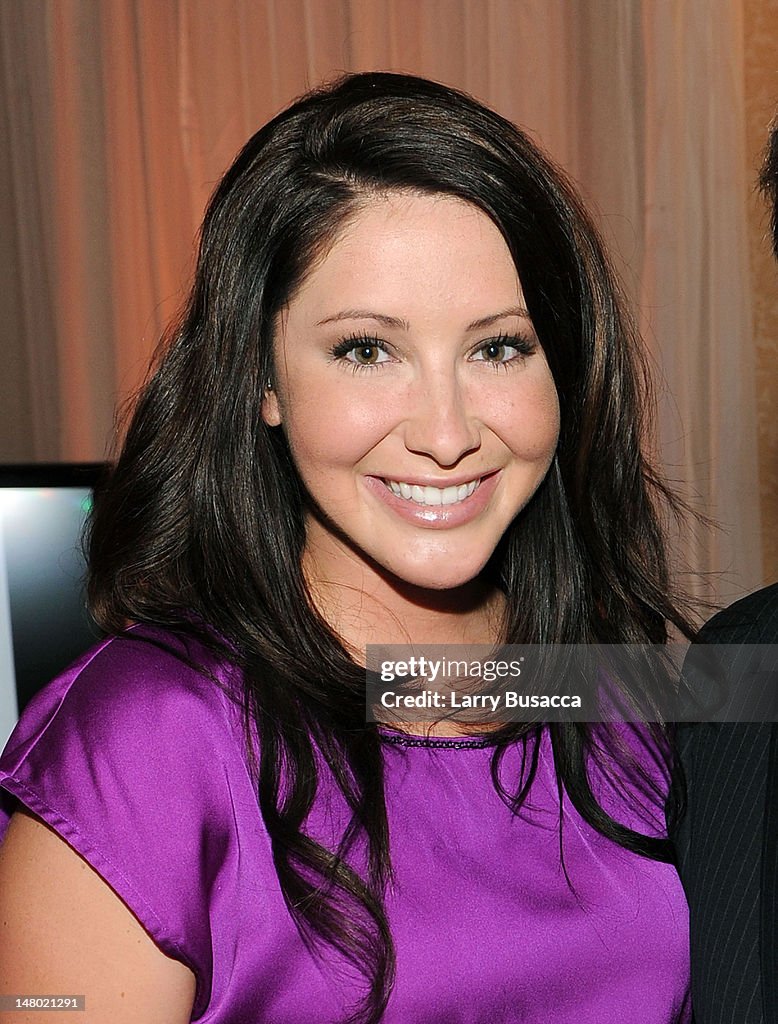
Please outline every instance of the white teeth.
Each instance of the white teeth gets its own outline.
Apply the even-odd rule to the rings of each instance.
[[[407,483],[385,480],[386,484],[395,495],[422,505],[429,506],[451,505],[463,501],[473,493],[480,483],[480,479],[457,486],[450,486],[442,489],[430,486],[411,485]]]

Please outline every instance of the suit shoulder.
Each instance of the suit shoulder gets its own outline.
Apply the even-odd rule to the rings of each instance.
[[[778,583],[774,583],[741,599],[714,615],[703,627],[700,633],[700,640],[709,643],[739,643],[762,644],[778,642]]]

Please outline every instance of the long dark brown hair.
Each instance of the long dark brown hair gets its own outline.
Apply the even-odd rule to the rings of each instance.
[[[764,155],[762,167],[760,171],[759,184],[761,191],[770,204],[770,221],[773,253],[778,260],[778,116],[776,116],[771,125],[768,141]]]
[[[260,751],[253,765],[259,807],[272,841],[275,867],[290,912],[307,942],[334,947],[366,975],[366,994],[350,1020],[378,1022],[391,989],[394,953],[382,897],[390,869],[380,733],[365,722],[365,676],[312,604],[301,572],[306,496],[282,430],[265,426],[259,412],[265,380],[271,378],[274,320],[345,223],[369,196],[399,190],[454,196],[482,210],[501,231],[517,267],[527,307],[555,380],[561,408],[561,431],[556,459],[544,482],[501,540],[488,568],[508,599],[506,643],[666,643],[669,622],[688,635],[691,627],[671,594],[661,520],[678,506],[644,456],[648,381],[638,340],[593,224],[563,173],[514,125],[461,92],[413,76],[371,73],[349,76],[301,98],[251,137],[214,192],[205,217],[194,284],[181,320],[171,331],[135,407],[120,457],[96,506],[90,533],[90,595],[93,614],[106,631],[121,631],[132,621],[193,633],[244,672],[247,751]],[[671,860],[668,841],[634,832],[610,817],[593,796],[585,766],[594,741],[591,725],[549,724],[558,783],[585,819],[617,843],[644,856]],[[304,832],[325,771],[346,799],[353,817],[337,849],[325,849]],[[514,723],[494,734],[493,778],[504,799],[516,807],[528,787],[506,792],[498,770],[507,746],[538,732]],[[674,747],[658,726],[653,739],[669,774]],[[363,872],[349,865],[357,841],[368,850]]]

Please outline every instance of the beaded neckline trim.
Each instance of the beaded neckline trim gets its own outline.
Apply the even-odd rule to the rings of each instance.
[[[421,737],[406,735],[381,733],[381,739],[386,742],[405,747],[419,747],[452,749],[475,748],[483,748],[495,745],[492,740],[488,738],[483,739],[474,737],[458,739],[448,738]]]

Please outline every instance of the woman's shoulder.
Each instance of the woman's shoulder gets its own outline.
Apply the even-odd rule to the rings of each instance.
[[[50,748],[55,734],[63,730],[74,743],[103,745],[112,741],[150,740],[157,737],[174,748],[206,727],[212,738],[232,732],[240,689],[239,673],[226,659],[217,657],[202,641],[145,624],[99,642],[34,696],[25,709],[1,759],[0,766],[7,770],[10,761],[27,756],[40,741]]]
[[[148,797],[156,794],[156,809],[171,809],[185,801],[202,817],[217,821],[224,807],[224,795],[219,789],[219,781],[247,772],[239,696],[240,674],[199,640],[140,625],[119,636],[102,641],[40,691],[26,707],[0,758],[0,786],[54,826],[63,816],[93,817],[97,829],[99,814],[118,822],[157,814]],[[83,796],[90,792],[96,801],[91,811]],[[0,835],[2,831],[3,804],[0,798]]]
[[[215,646],[206,642],[205,634],[180,632],[158,626],[138,624],[117,635],[109,636],[91,648],[50,684],[57,692],[73,692],[74,696],[87,695],[95,699],[106,699],[112,702],[132,701],[136,697],[165,702],[188,698],[193,701],[211,702],[216,692],[237,694],[241,674],[225,655],[217,654]]]
[[[0,759],[0,839],[13,812],[20,804],[62,837],[113,889],[164,953],[189,965],[198,978],[198,1004],[208,997],[213,957],[213,929],[222,926],[209,894],[218,890],[219,879],[233,870],[243,836],[262,828],[245,759],[241,712],[231,693],[240,681],[238,673],[200,641],[144,625],[99,643],[47,686],[27,705]]]

